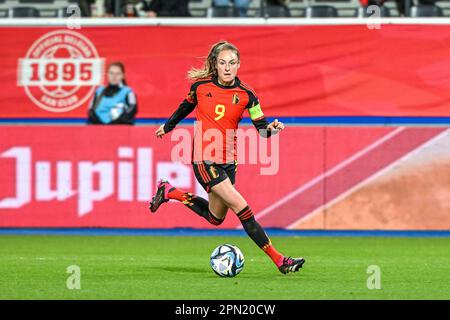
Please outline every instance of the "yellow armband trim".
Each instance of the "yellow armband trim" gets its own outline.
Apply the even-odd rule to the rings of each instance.
[[[260,106],[260,104],[256,104],[258,105],[253,106],[247,110],[249,110],[250,117],[252,120],[260,118],[264,116],[264,115]]]

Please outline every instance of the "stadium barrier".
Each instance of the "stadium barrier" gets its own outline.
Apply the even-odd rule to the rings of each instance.
[[[345,116],[349,118],[367,116],[377,119],[393,116],[401,123],[421,123],[424,118],[435,124],[450,117],[448,72],[449,68],[448,49],[444,41],[450,31],[450,19],[351,19],[80,19],[81,29],[73,28],[78,21],[55,19],[0,19],[2,83],[0,124],[0,166],[4,177],[0,180],[0,227],[210,228],[208,224],[176,203],[168,203],[155,217],[148,214],[147,205],[159,177],[167,177],[177,186],[205,196],[204,192],[195,181],[190,166],[171,161],[170,154],[174,143],[157,141],[153,137],[155,126],[171,113],[190,88],[184,73],[204,55],[212,42],[225,38],[239,46],[242,56],[241,78],[255,87],[267,116],[278,116],[290,124],[301,118]],[[236,183],[264,226],[289,229],[412,230],[450,230],[449,209],[450,136],[446,127],[290,127],[281,135],[279,171],[276,176],[260,175],[260,169],[268,163],[240,164]],[[20,123],[84,123],[87,107],[95,87],[102,83],[105,64],[120,59],[126,64],[128,81],[139,97],[139,117],[147,127],[139,127],[21,126]],[[228,220],[219,228],[239,228],[239,221],[230,213]]]
[[[4,104],[0,111],[0,119],[47,119],[84,118],[95,87],[103,83],[104,67],[110,62],[121,59],[126,65],[128,82],[138,95],[140,118],[167,118],[190,89],[185,72],[192,66],[200,66],[199,58],[205,56],[211,44],[221,39],[228,39],[240,48],[242,57],[241,78],[252,85],[260,97],[266,115],[281,117],[306,116],[371,116],[450,117],[448,102],[450,98],[450,71],[449,48],[444,41],[450,34],[450,19],[440,18],[404,19],[400,18],[380,19],[344,18],[328,19],[192,19],[0,19],[0,49],[3,56],[0,60],[2,91],[1,100]]]
[[[265,160],[259,154],[253,164],[249,163],[250,156],[240,164],[237,173],[237,188],[245,196],[260,222],[267,227],[293,229],[376,230],[450,230],[449,202],[450,179],[450,130],[446,127],[288,127],[279,137],[279,158],[275,153]],[[212,228],[209,224],[179,203],[171,202],[162,206],[155,216],[149,213],[148,204],[158,179],[167,178],[176,186],[205,197],[204,192],[196,182],[190,165],[175,161],[171,155],[176,141],[156,139],[153,135],[156,126],[123,127],[73,126],[2,126],[0,130],[0,167],[3,175],[0,181],[0,227],[101,227],[124,228]],[[220,228],[233,229],[240,227],[239,221],[231,211]],[[273,166],[278,159],[276,174],[268,175],[261,174],[261,168]],[[180,127],[192,133],[192,126]],[[253,127],[245,126],[246,130],[254,131]]]

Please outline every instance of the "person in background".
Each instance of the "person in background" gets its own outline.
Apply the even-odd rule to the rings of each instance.
[[[246,17],[247,15],[248,8],[250,4],[251,0],[214,0],[212,4],[216,7],[225,7],[234,5],[240,17]]]
[[[434,5],[436,4],[436,0],[410,0],[409,3],[409,9],[405,0],[396,0],[397,4],[397,9],[399,13],[400,16],[405,16],[409,15],[409,11],[411,6],[426,5]]]
[[[135,1],[127,0],[119,0],[119,5],[120,7],[119,12],[120,12],[119,16],[133,17],[137,16],[137,12],[134,5]],[[117,0],[105,0],[104,4],[105,8],[105,17],[111,17],[115,16],[116,10],[116,6]]]
[[[117,0],[105,0],[104,5],[105,13],[105,17],[113,17],[115,13],[116,1]],[[120,9],[122,13],[125,3],[123,2],[125,2],[124,0],[120,0]]]
[[[290,0],[265,0],[266,7],[267,6],[287,6],[289,4]]]
[[[135,117],[137,113],[137,101],[136,96],[132,89],[127,85],[125,77],[125,69],[122,62],[113,62],[108,67],[107,76],[108,80],[108,84],[106,87],[100,86],[96,91],[88,111],[88,124],[126,124],[130,125],[134,124]]]
[[[141,3],[140,10],[144,12],[144,16],[151,17],[189,17],[190,13],[188,7],[189,0],[158,0],[146,1],[142,0]]]
[[[91,6],[96,1],[92,0],[77,0],[76,3],[80,9],[82,18],[83,17],[92,17]]]
[[[137,13],[137,15],[141,17],[145,17],[148,16],[148,15],[151,10],[150,3],[153,1],[151,0],[142,0],[137,4],[135,6]]]
[[[403,17],[407,15],[408,8],[406,8],[406,1],[404,0],[395,0],[396,2],[397,10],[399,14],[400,17]],[[367,7],[371,5],[383,6],[386,1],[387,0],[360,0],[360,2],[363,7]],[[409,3],[410,6],[419,5],[435,5],[436,0],[410,0]]]

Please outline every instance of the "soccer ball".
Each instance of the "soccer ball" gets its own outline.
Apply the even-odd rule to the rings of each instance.
[[[244,266],[244,257],[240,249],[234,245],[228,244],[223,244],[214,249],[211,255],[210,259],[210,263],[213,270],[216,274],[222,277],[233,277],[240,273]]]

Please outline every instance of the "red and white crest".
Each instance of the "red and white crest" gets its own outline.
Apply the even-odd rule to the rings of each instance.
[[[100,58],[95,47],[90,40],[78,32],[67,30],[56,30],[48,33],[36,40],[32,45],[24,58],[19,59],[18,68],[18,85],[23,86],[27,95],[36,106],[51,112],[66,112],[74,109],[82,105],[91,97],[96,86],[101,84],[105,59]]]

